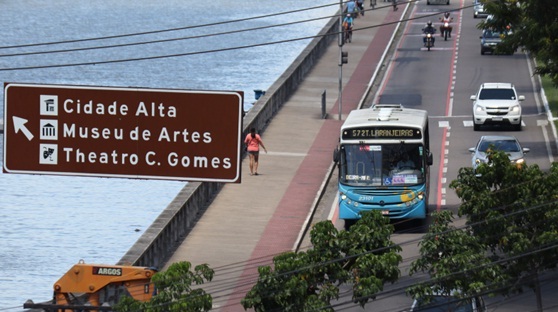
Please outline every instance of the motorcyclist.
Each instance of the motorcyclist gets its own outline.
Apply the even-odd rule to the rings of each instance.
[[[445,28],[445,24],[448,23],[448,28],[447,26],[448,33],[448,37],[452,38],[451,37],[452,27],[450,23],[453,21],[453,17],[450,16],[450,12],[445,12],[444,15],[440,20],[442,24],[440,27],[440,32],[441,36],[443,36],[443,32],[442,29]]]
[[[433,26],[431,21],[428,21],[426,27],[422,29],[422,30],[425,35],[428,34],[435,34],[436,30],[437,29]],[[435,42],[435,38],[433,35],[432,37],[432,45],[433,47]],[[424,46],[426,46],[426,35],[423,39]]]

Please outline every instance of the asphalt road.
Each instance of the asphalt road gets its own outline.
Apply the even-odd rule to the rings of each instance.
[[[434,156],[434,164],[431,168],[430,211],[448,209],[456,214],[461,201],[449,186],[452,180],[456,179],[459,168],[471,166],[471,154],[468,149],[476,144],[481,135],[498,134],[516,136],[523,145],[532,149],[525,157],[528,164],[537,164],[544,170],[549,168],[556,154],[556,139],[541,103],[539,82],[531,75],[532,65],[528,55],[520,50],[513,55],[480,55],[480,30],[475,26],[482,20],[473,18],[472,8],[459,9],[470,4],[468,0],[454,1],[449,5],[427,5],[424,0],[411,5],[407,16],[409,20],[401,32],[382,81],[377,83],[376,92],[367,100],[367,106],[377,103],[400,103],[408,107],[428,110],[430,118],[430,136],[431,150]],[[488,127],[473,131],[471,95],[476,93],[482,82],[510,82],[514,84],[518,94],[526,96],[523,105],[523,124],[521,132],[504,127]],[[418,254],[417,244],[424,230],[410,225],[398,226],[392,239],[403,246],[402,278],[394,285],[387,285],[385,292],[363,309],[351,303],[349,289],[339,301],[336,311],[407,311],[413,301],[404,293],[406,287],[424,276],[408,277],[408,267]],[[430,19],[439,30],[438,18],[447,10],[451,10],[454,18],[452,37],[446,41],[437,35],[435,47],[429,52],[422,47],[422,28]],[[528,291],[522,295],[509,298],[498,297],[485,299],[489,311],[531,311],[536,309],[533,293]],[[556,274],[546,274],[543,298],[545,310],[558,310],[557,301],[553,295],[558,287],[552,281]],[[324,218],[330,215],[329,210],[335,209],[334,193],[326,195],[316,214]],[[335,192],[335,183],[330,183],[327,187]],[[464,220],[456,220],[456,226],[463,224]],[[339,229],[343,225],[336,221]]]

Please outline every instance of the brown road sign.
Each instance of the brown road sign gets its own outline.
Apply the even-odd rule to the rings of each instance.
[[[3,171],[7,173],[23,173],[175,180],[225,182],[240,183],[243,98],[243,92],[187,91],[164,89],[149,89],[4,83],[4,156]]]

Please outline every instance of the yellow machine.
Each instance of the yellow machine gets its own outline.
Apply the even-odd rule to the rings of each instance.
[[[154,286],[151,282],[151,278],[158,270],[146,267],[87,264],[82,261],[75,265],[54,284],[54,294],[52,302],[36,304],[28,301],[24,304],[24,308],[40,309],[51,312],[94,311],[112,311],[111,307],[119,301],[122,296],[129,296],[141,302],[149,301],[155,292]]]

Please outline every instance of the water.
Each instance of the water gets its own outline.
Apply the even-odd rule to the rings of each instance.
[[[308,2],[289,0],[274,1],[246,0],[241,2],[220,0],[208,1],[146,1],[111,0],[83,1],[58,0],[48,1],[19,0],[1,2],[0,21],[3,33],[0,37],[0,47],[103,37],[185,27],[277,13],[321,5],[333,4],[320,9],[235,23],[111,39],[11,49],[0,48],[0,78],[2,82],[65,84],[73,85],[244,91],[245,109],[249,109],[254,100],[253,89],[266,90],[282,73],[307,44],[308,40],[211,53],[204,53],[139,61],[103,64],[102,61],[155,57],[224,49],[306,37],[316,34],[329,19],[323,19],[311,22],[217,36],[211,34],[240,29],[261,27],[333,15],[338,6],[327,1]],[[115,264],[186,183],[185,182],[9,174],[0,173],[0,306],[0,310],[20,310],[27,298],[39,302],[51,299],[53,283],[82,258],[88,263]],[[70,52],[6,57],[1,55],[53,50],[63,50],[197,36],[202,38]],[[93,62],[97,64],[93,65],[15,70],[7,69]],[[3,119],[3,105],[0,105],[0,113]]]

